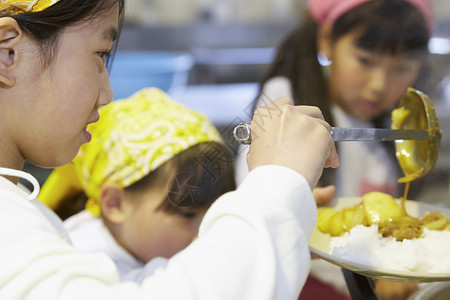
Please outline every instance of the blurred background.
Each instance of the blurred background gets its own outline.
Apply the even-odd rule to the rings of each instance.
[[[219,128],[226,139],[230,140],[230,130],[238,122],[250,119],[250,103],[255,98],[258,88],[258,82],[274,55],[274,49],[289,31],[300,22],[304,12],[306,0],[128,0],[126,19],[118,47],[118,51],[111,72],[111,82],[117,99],[126,97],[143,86],[157,86],[166,91],[177,100],[207,115]],[[443,135],[441,151],[435,170],[427,176],[427,187],[417,200],[440,203],[450,206],[449,184],[450,162],[450,7],[447,0],[433,0],[437,19],[433,38],[430,44],[432,71],[428,81],[432,88],[429,94],[435,103]],[[37,176],[42,183],[49,171],[41,170],[31,165],[27,165],[28,170]]]

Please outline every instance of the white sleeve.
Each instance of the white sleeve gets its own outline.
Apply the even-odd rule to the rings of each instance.
[[[280,97],[289,97],[293,102],[293,97],[291,85],[290,81],[285,77],[281,76],[277,76],[272,78],[265,83],[262,89],[262,95],[258,98],[256,103],[256,107],[261,107],[274,100]]]
[[[251,171],[237,191],[227,193],[215,202],[205,216],[200,229],[199,238],[187,248],[159,267],[139,285],[132,282],[120,283],[113,263],[105,255],[81,253],[69,245],[48,226],[36,212],[31,204],[19,198],[4,202],[2,194],[0,205],[0,245],[0,299],[192,299],[296,299],[309,271],[310,260],[308,244],[317,216],[315,203],[308,184],[300,174],[288,168],[277,166],[264,166]]]

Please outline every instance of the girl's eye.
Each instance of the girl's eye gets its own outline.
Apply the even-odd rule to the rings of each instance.
[[[401,65],[396,67],[396,72],[400,74],[406,73],[410,71],[408,66],[406,65]]]
[[[108,51],[97,52],[97,53],[102,60],[104,64],[110,56],[111,55],[111,51],[110,50]]]
[[[366,57],[359,57],[359,61],[361,64],[366,66],[370,66],[372,63],[371,59],[370,59]]]

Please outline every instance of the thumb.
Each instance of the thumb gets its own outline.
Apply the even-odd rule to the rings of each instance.
[[[335,186],[333,185],[327,185],[329,186],[321,187],[317,187],[313,189],[313,195],[315,199],[317,205],[322,205],[327,203],[331,201],[332,200],[335,193]]]

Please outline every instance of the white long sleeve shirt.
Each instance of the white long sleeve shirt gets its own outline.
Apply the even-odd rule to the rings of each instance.
[[[83,253],[72,246],[57,228],[62,223],[38,207],[37,201],[29,201],[30,196],[0,175],[0,299],[109,299],[259,299],[296,299],[307,277],[310,263],[308,244],[317,216],[315,203],[310,188],[303,176],[289,168],[271,165],[260,167],[252,171],[236,191],[225,194],[214,203],[206,214],[200,227],[199,238],[188,247],[160,266],[151,270],[152,275],[145,278],[140,284],[133,282],[120,282],[115,265],[105,254],[93,254]],[[0,174],[10,175],[9,169],[0,169]]]

